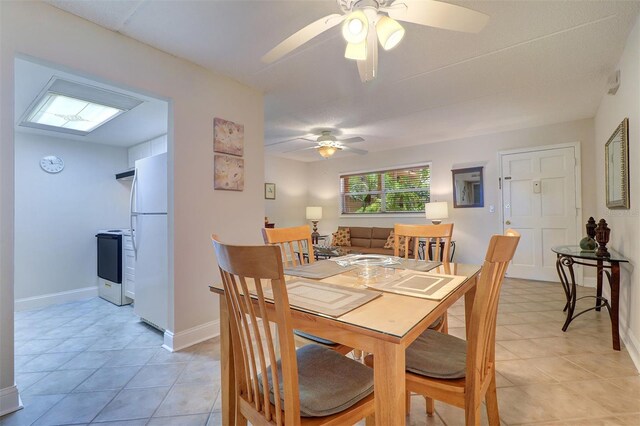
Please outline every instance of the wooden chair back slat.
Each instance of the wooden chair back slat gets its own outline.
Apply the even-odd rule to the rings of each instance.
[[[419,239],[426,239],[425,254],[425,260],[435,261],[439,261],[442,255],[443,262],[449,262],[450,256],[450,248],[453,231],[453,224],[426,225],[404,224],[394,224],[394,256],[400,256],[400,237],[406,237],[404,243],[404,258],[409,258],[409,240],[413,240],[413,259],[419,259]],[[429,241],[435,240],[435,250],[432,251],[432,255],[429,259]]]
[[[517,232],[509,230],[506,235],[494,235],[490,241],[477,285],[473,308],[471,314],[467,357],[466,388],[478,392],[482,389],[485,381],[491,377],[495,355],[495,339],[498,304],[502,282],[508,266],[512,259],[518,244],[520,237]]]
[[[300,425],[300,408],[298,382],[298,374],[289,303],[284,278],[281,248],[274,246],[256,246],[252,247],[225,245],[213,238],[213,244],[215,249],[228,307],[238,396],[249,403],[249,407],[265,419],[266,423],[278,425]],[[272,334],[265,294],[267,289],[271,289],[275,314],[270,316],[276,327],[277,338]],[[278,375],[275,343],[277,339],[280,345],[281,376]],[[268,376],[270,376],[274,395],[274,401],[272,406],[269,399],[270,391]],[[284,395],[279,391],[282,386]]]
[[[304,259],[303,253],[308,253],[308,257],[307,262],[311,263],[315,261],[315,257],[314,252],[311,235],[311,228],[307,225],[302,226],[286,228],[263,228],[262,231],[265,244],[278,246],[281,250],[284,263],[286,267],[293,266],[297,266],[306,263]]]

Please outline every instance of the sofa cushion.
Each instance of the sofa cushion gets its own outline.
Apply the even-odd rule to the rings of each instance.
[[[393,231],[389,234],[389,235],[383,247],[386,249],[391,249],[393,252],[394,248],[394,245],[395,235]],[[400,236],[399,239],[399,254],[400,256],[404,256],[405,247],[405,243],[407,238],[406,236]],[[409,252],[411,253],[412,252],[411,247],[411,239],[409,239]]]
[[[373,227],[372,229],[371,227],[372,233],[371,238],[374,239],[381,240],[385,240],[385,242],[392,231],[393,233],[393,228],[381,228]]]
[[[351,239],[350,228],[339,228],[336,232],[332,234],[332,238],[331,245],[334,246],[343,246],[350,247],[352,244]]]
[[[351,246],[362,247],[367,248],[371,246],[371,234],[372,230],[368,227],[350,227],[351,235]]]
[[[392,250],[394,249],[376,248],[371,248],[353,247],[351,252],[358,252],[362,254],[377,254],[393,256],[394,251]]]

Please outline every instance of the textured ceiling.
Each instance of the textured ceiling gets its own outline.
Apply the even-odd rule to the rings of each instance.
[[[51,4],[157,48],[232,77],[265,92],[265,145],[311,134],[311,129],[336,128],[344,136],[362,136],[367,140],[353,146],[374,151],[590,117],[594,116],[605,90],[607,76],[615,67],[640,8],[640,2],[492,1],[472,2],[450,1],[490,15],[489,25],[479,34],[466,34],[406,24],[406,37],[395,50],[380,53],[378,78],[370,83],[360,83],[355,63],[343,58],[344,44],[337,26],[272,65],[260,63],[261,56],[290,34],[316,19],[340,11],[334,1],[152,1],[84,1],[48,0]],[[321,159],[314,151],[286,152],[299,147],[311,146],[309,142],[294,140],[267,149],[267,153],[308,161]],[[336,155],[355,155],[343,152]]]

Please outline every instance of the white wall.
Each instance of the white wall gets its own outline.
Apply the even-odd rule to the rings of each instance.
[[[136,160],[156,155],[167,152],[168,140],[167,135],[165,134],[150,140],[134,145],[128,149],[128,168],[134,169]]]
[[[218,232],[223,239],[239,243],[261,243],[259,228],[263,227],[264,207],[263,99],[262,94],[235,81],[126,37],[40,2],[4,2],[0,3],[0,113],[0,251],[0,302],[2,323],[0,341],[0,391],[13,385],[13,234],[13,195],[14,119],[13,108],[14,88],[13,61],[17,54],[29,55],[105,82],[165,99],[170,101],[169,150],[169,267],[171,284],[170,329],[176,336],[188,338],[190,329],[199,331],[203,337],[215,328],[218,317],[218,300],[208,291],[208,285],[219,277],[209,238],[211,232]],[[245,190],[241,192],[213,191],[213,158],[212,145],[214,116],[245,124]]]
[[[372,153],[362,156],[353,156],[309,163],[309,203],[323,206],[323,219],[319,225],[321,234],[333,232],[339,225],[392,227],[398,221],[405,223],[425,223],[423,214],[410,217],[340,217],[339,174],[346,172],[370,170],[432,162],[431,201],[447,201],[449,205],[449,221],[455,223],[454,238],[457,244],[455,258],[458,262],[481,263],[491,234],[502,232],[499,213],[501,204],[498,186],[498,151],[518,148],[565,143],[581,142],[582,162],[583,213],[586,218],[595,213],[595,194],[588,189],[595,186],[595,175],[589,171],[595,167],[593,143],[593,120],[587,119],[577,121],[443,142]],[[452,209],[453,202],[451,169],[470,164],[484,164],[484,208]],[[489,205],[495,205],[496,213],[489,213]]]
[[[276,227],[285,227],[298,226],[308,223],[305,218],[309,186],[313,186],[313,182],[308,181],[308,164],[303,162],[270,156],[265,156],[265,182],[276,183],[276,200],[264,200],[265,206],[265,214]]]
[[[127,149],[23,133],[16,133],[15,139],[15,296],[18,306],[21,299],[97,286],[96,269],[96,231],[100,229],[128,228],[129,191],[130,182],[115,181],[115,173],[124,170],[127,164]],[[56,155],[63,159],[65,167],[62,172],[55,174],[46,173],[39,166],[40,159],[46,155]]]
[[[640,263],[640,243],[638,239],[640,230],[640,156],[640,17],[630,34],[618,66],[621,71],[621,84],[616,96],[605,95],[598,110],[595,121],[597,196],[598,219],[604,216],[611,229],[610,246],[631,259],[631,265],[624,265],[621,275],[620,314],[620,330],[624,341],[638,369],[640,368],[640,272],[637,268]],[[604,146],[616,128],[625,117],[629,117],[630,191],[631,210],[610,210],[606,208]]]

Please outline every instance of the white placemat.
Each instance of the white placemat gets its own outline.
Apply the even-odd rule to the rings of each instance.
[[[367,286],[377,290],[434,300],[441,300],[466,280],[466,277],[452,275],[411,272],[395,280],[378,283],[373,283]]]
[[[374,299],[381,296],[380,292],[364,289],[353,288],[344,286],[327,283],[322,283],[300,279],[297,279],[287,282],[287,291],[290,305],[295,308],[311,312],[323,314],[333,317],[338,317],[369,302]],[[265,289],[264,294],[266,298],[272,299],[273,293],[271,289]]]

